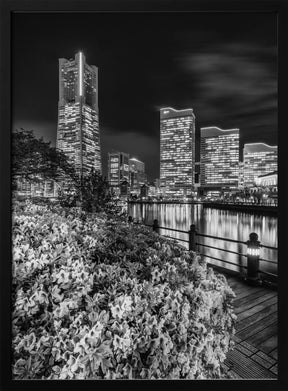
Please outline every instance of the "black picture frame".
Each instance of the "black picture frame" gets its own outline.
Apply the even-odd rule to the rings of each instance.
[[[134,389],[140,387],[150,387],[154,389],[170,387],[174,389],[196,389],[202,390],[218,388],[224,390],[283,390],[288,389],[287,342],[287,299],[286,276],[288,275],[286,250],[288,213],[287,212],[287,200],[288,196],[286,174],[288,170],[286,147],[287,122],[286,118],[287,104],[287,62],[288,12],[287,1],[201,1],[147,1],[85,0],[79,1],[33,0],[3,1],[1,5],[1,104],[1,140],[0,144],[1,170],[0,174],[1,188],[1,269],[0,273],[1,281],[0,287],[1,293],[1,390],[7,390],[40,389],[44,390],[57,389],[81,389],[90,390],[97,388],[101,390],[116,389]],[[13,66],[11,59],[11,43],[13,39],[11,35],[11,17],[14,12],[59,12],[63,11],[74,12],[98,12],[103,10],[125,12],[133,11],[170,12],[184,11],[189,12],[203,11],[218,12],[230,11],[235,12],[272,12],[278,14],[278,118],[279,128],[278,132],[279,158],[279,219],[278,225],[279,239],[279,274],[280,278],[278,291],[279,297],[279,373],[278,380],[268,381],[172,381],[105,381],[98,382],[60,381],[11,381],[11,246],[11,184],[10,180],[12,99],[11,92],[11,70]]]

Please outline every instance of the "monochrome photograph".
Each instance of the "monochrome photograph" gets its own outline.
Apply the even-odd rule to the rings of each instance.
[[[278,23],[277,14],[272,12],[163,12],[16,12],[11,18],[11,190],[11,245],[12,249],[11,290],[11,374],[13,381],[48,380],[225,380],[229,381],[256,380],[278,381]]]

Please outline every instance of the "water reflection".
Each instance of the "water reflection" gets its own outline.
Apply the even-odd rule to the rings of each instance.
[[[128,214],[134,218],[142,220],[145,224],[152,224],[154,219],[158,219],[159,225],[164,227],[188,231],[191,224],[195,224],[198,233],[214,236],[233,239],[245,242],[249,239],[249,235],[252,231],[257,233],[262,244],[274,247],[277,247],[277,217],[254,215],[237,211],[228,211],[209,208],[205,208],[200,204],[195,205],[187,204],[134,204],[128,206]],[[246,257],[199,245],[202,244],[218,247],[222,249],[238,252],[245,255],[247,250],[247,246],[243,244],[230,242],[197,236],[197,240],[200,253],[208,255],[228,261],[236,264],[239,266],[233,266],[214,259],[206,258],[209,262],[234,269],[242,272],[242,267],[246,265]],[[277,262],[277,251],[263,248],[261,248],[261,258]],[[188,234],[170,231],[161,228],[160,233],[163,235],[172,236],[184,240],[188,240]],[[276,265],[261,261],[260,265],[262,270],[272,273],[277,273]],[[188,248],[188,242],[181,242],[181,244]]]

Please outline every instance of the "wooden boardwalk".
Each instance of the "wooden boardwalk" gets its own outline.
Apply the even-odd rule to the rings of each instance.
[[[236,297],[233,302],[235,312],[237,316],[236,330],[236,334],[234,338],[235,346],[228,354],[225,363],[231,376],[235,379],[277,379],[278,372],[277,367],[278,356],[277,341],[278,328],[277,327],[278,317],[277,304],[278,298],[277,291],[268,288],[251,286],[238,277],[225,275],[229,284],[235,293]]]

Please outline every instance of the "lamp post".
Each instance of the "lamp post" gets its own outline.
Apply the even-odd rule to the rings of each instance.
[[[259,276],[259,269],[260,247],[260,241],[258,241],[258,236],[255,232],[251,232],[249,236],[249,240],[247,242],[247,282],[254,284],[256,284],[260,283]]]

